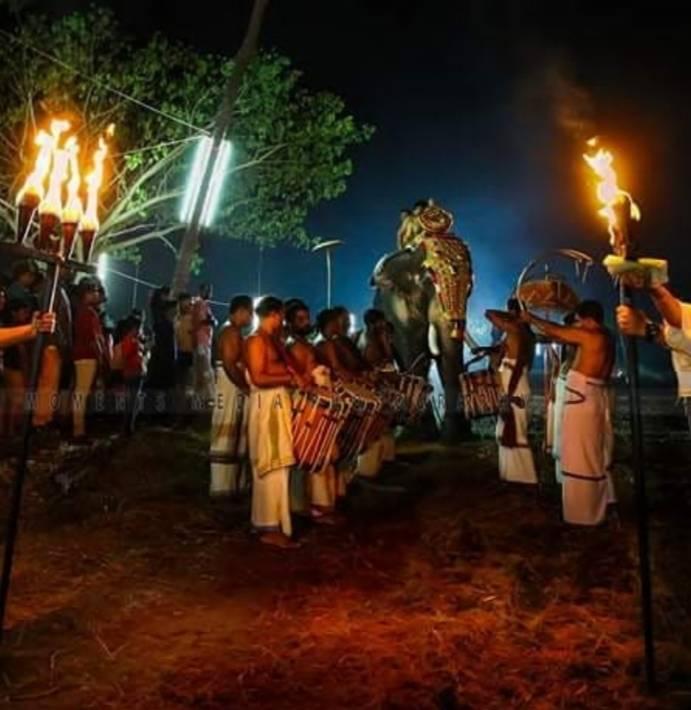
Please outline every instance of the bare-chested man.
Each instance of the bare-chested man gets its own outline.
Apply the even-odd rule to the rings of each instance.
[[[365,329],[362,333],[358,345],[363,358],[371,368],[385,370],[395,368],[395,355],[390,327],[383,312],[376,309],[368,309],[364,315]]]
[[[323,339],[317,346],[317,353],[320,362],[328,367],[335,376],[346,381],[356,379],[361,376],[368,369],[366,364],[357,349],[347,336],[347,326],[343,315],[336,309],[328,309],[319,313],[317,325]]]
[[[517,299],[509,299],[507,311],[488,310],[485,314],[492,324],[504,333],[502,344],[502,360],[498,371],[501,378],[503,394],[500,412],[497,422],[496,435],[499,447],[499,472],[501,480],[531,484],[537,484],[537,477],[533,456],[528,439],[528,405],[531,392],[528,377],[528,372],[532,362],[535,344],[535,339],[528,325],[522,322],[519,316],[520,308]]]
[[[249,388],[245,374],[243,346],[243,330],[251,325],[253,317],[253,303],[250,296],[241,295],[233,298],[230,304],[228,321],[224,324],[218,337],[215,373],[216,385],[212,417],[210,451],[211,473],[210,494],[214,496],[237,495],[245,485],[244,469],[247,450],[247,426],[248,408],[246,404]]]
[[[338,454],[335,450],[332,459],[323,470],[310,475],[296,469],[291,473],[291,492],[298,508],[308,513],[315,522],[321,524],[333,524],[339,521],[335,513],[336,500],[345,493],[342,478],[338,473],[335,465]],[[293,300],[286,309],[286,321],[289,335],[288,346],[292,364],[303,377],[310,378],[317,387],[331,387],[331,377],[329,368],[319,362],[317,348],[307,339],[313,330],[308,306],[303,301]]]
[[[604,325],[604,312],[600,303],[589,300],[581,303],[575,311],[575,321],[572,326],[555,324],[528,313],[523,313],[523,319],[556,341],[577,347],[566,381],[566,389],[559,443],[563,485],[563,515],[566,522],[584,525],[597,525],[605,519],[608,504],[615,502],[612,483],[607,468],[608,393],[607,388],[615,357],[614,343],[611,335]]]
[[[383,312],[376,309],[369,309],[364,315],[365,331],[361,334],[358,344],[361,354],[374,376],[380,380],[396,378],[396,358],[390,326]],[[384,463],[395,461],[396,455],[394,434],[392,428],[388,427],[382,432],[381,437],[368,448],[360,457],[358,463],[358,474],[373,477],[378,475]]]
[[[245,351],[248,381],[250,386],[248,439],[253,478],[252,503],[252,524],[261,535],[261,542],[282,547],[296,546],[290,539],[292,529],[290,511],[289,482],[290,469],[294,464],[292,433],[292,406],[289,388],[307,386],[310,382],[291,367],[281,337],[284,315],[283,303],[277,298],[267,296],[261,300],[256,309],[260,321],[257,330],[246,340]]]

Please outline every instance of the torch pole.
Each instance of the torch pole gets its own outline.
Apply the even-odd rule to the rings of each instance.
[[[630,411],[630,420],[632,444],[632,467],[634,479],[639,565],[641,616],[643,628],[645,675],[648,692],[655,693],[656,683],[651,570],[650,557],[647,490],[644,463],[642,423],[640,396],[638,350],[637,343],[634,337],[626,336],[624,340]],[[613,235],[616,252],[625,259],[635,259],[636,244],[631,233],[631,200],[627,198],[618,202],[615,207],[617,228]],[[632,290],[621,280],[618,288],[620,305],[632,305]]]
[[[634,337],[626,336],[624,340],[626,359],[632,440],[632,465],[634,480],[637,517],[637,529],[642,623],[644,636],[645,675],[648,691],[654,694],[656,687],[656,677],[653,614],[647,495],[646,480],[643,462],[643,446],[639,380],[638,347]],[[631,289],[620,283],[620,305],[631,305],[632,299]]]
[[[3,639],[6,607],[10,584],[18,525],[21,508],[23,487],[27,470],[32,430],[33,405],[35,398],[40,371],[42,351],[45,337],[45,333],[39,332],[33,343],[33,348],[29,382],[27,389],[28,398],[24,402],[21,451],[16,472],[14,478],[6,527],[4,555],[0,585],[0,644]],[[41,313],[53,311],[60,273],[60,261],[56,259],[49,262],[49,287],[42,293]]]

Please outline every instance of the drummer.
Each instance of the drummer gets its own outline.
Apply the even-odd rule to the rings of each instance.
[[[335,524],[338,520],[335,514],[336,500],[345,494],[345,487],[342,477],[338,473],[335,463],[337,456],[337,451],[332,460],[323,470],[308,476],[302,476],[294,469],[291,475],[291,491],[293,499],[301,502],[304,498],[310,502],[307,506],[296,503],[297,508],[308,507],[310,516],[314,522],[321,524]],[[310,342],[309,337],[313,331],[309,308],[303,301],[295,299],[288,302],[285,317],[288,335],[287,345],[293,366],[306,378],[310,378],[317,387],[331,388],[331,373],[328,367],[319,363],[317,348]]]
[[[363,359],[371,370],[377,373],[379,380],[389,377],[396,372],[396,366],[390,327],[383,312],[376,309],[368,309],[364,315],[365,330],[361,334],[358,342],[358,346]],[[375,442],[358,458],[358,473],[365,476],[374,477],[378,475],[384,463],[395,461],[395,441],[392,429],[387,427],[380,438]]]
[[[345,307],[341,306],[321,312],[318,317],[318,326],[323,339],[317,347],[321,362],[329,367],[335,375],[345,380],[361,379],[371,368],[349,336],[350,324],[350,313]]]

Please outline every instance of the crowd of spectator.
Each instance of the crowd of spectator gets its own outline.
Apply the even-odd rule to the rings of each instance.
[[[55,329],[41,341],[39,377],[35,393],[28,394],[31,364],[38,341],[32,340],[12,345],[0,351],[0,438],[19,435],[23,413],[30,408],[33,426],[44,431],[51,431],[74,444],[89,443],[94,419],[107,420],[109,429],[118,426],[125,435],[133,433],[139,415],[150,417],[160,423],[171,425],[184,423],[195,410],[205,410],[213,391],[213,372],[211,364],[211,344],[216,323],[210,306],[211,288],[201,285],[197,297],[185,292],[172,299],[169,287],[152,290],[147,311],[135,308],[113,320],[104,285],[98,278],[76,274],[63,268],[55,297]],[[0,280],[0,326],[16,326],[30,323],[41,307],[46,292],[51,286],[35,263],[23,260],[13,264],[4,281]]]

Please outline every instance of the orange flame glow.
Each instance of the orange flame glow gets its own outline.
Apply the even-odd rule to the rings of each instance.
[[[16,203],[20,204],[26,197],[30,196],[41,201],[44,196],[46,178],[49,173],[54,151],[62,133],[69,129],[70,125],[67,121],[55,119],[51,122],[50,133],[43,130],[38,132],[34,141],[39,148],[33,170],[27,177],[24,184],[18,193]]]
[[[599,201],[603,206],[597,213],[607,220],[610,236],[615,240],[618,228],[616,207],[628,202],[630,206],[630,218],[637,221],[641,220],[641,212],[631,195],[620,188],[617,181],[617,175],[613,167],[614,158],[611,152],[601,148],[593,155],[584,154],[583,158],[600,180],[597,185],[596,193]],[[595,147],[596,141],[590,140],[587,145]]]
[[[108,151],[108,147],[106,142],[103,137],[99,137],[99,145],[93,156],[93,169],[85,178],[87,195],[86,206],[81,222],[80,227],[82,231],[88,231],[97,230],[99,226],[98,211],[98,197],[104,174],[104,164]],[[107,135],[112,135],[112,130],[110,126]]]
[[[67,187],[67,196],[62,215],[62,221],[65,223],[78,223],[81,217],[83,210],[82,200],[79,193],[81,185],[81,177],[78,157],[79,147],[75,138],[70,138],[66,145],[66,149],[69,156],[70,178]]]

